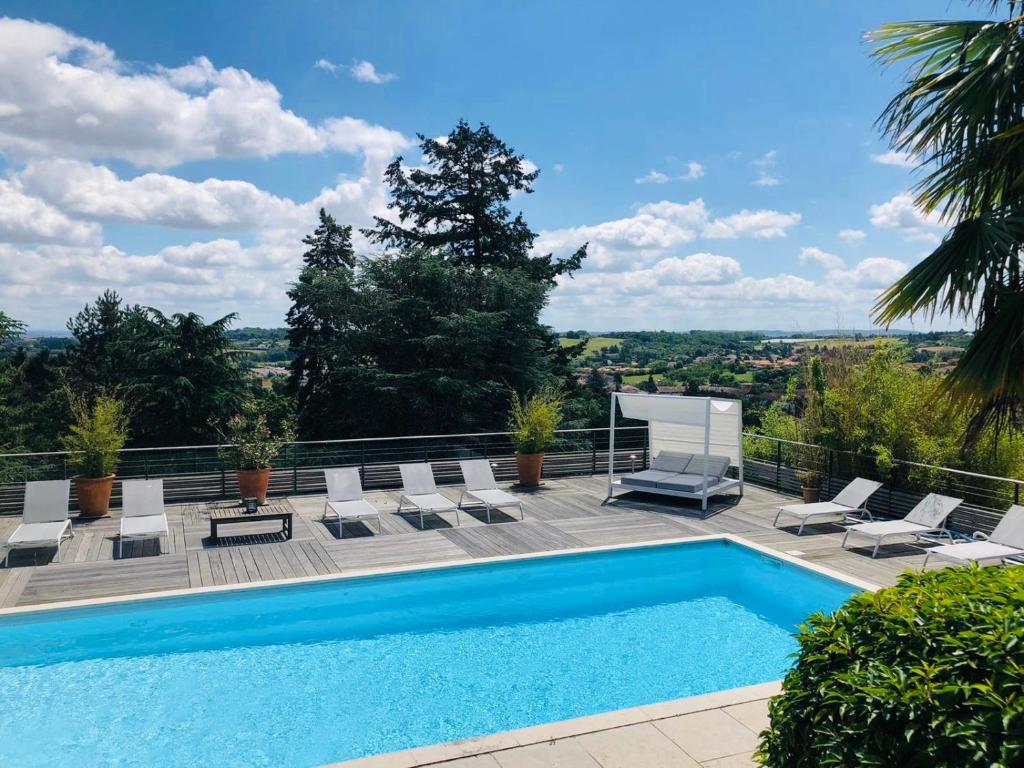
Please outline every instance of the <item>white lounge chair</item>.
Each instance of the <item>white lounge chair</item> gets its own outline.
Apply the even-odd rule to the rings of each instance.
[[[927,566],[929,558],[933,556],[945,560],[961,564],[970,562],[1001,561],[1007,558],[1024,556],[1024,506],[1013,505],[1005,514],[993,531],[987,536],[979,532],[974,533],[975,541],[938,546],[927,550],[922,569]]]
[[[52,546],[56,548],[56,562],[60,562],[60,545],[64,538],[70,538],[74,535],[69,517],[70,480],[53,480],[26,482],[23,512],[23,522],[19,524],[7,541],[4,564],[6,568],[11,550],[17,548],[40,548]]]
[[[886,537],[898,535],[920,536],[925,534],[943,535],[951,540],[951,536],[945,528],[945,522],[949,515],[962,503],[962,499],[931,493],[925,497],[901,520],[880,521],[857,524],[848,528],[843,538],[841,546],[845,548],[850,533],[856,533],[874,540],[873,559],[877,554],[878,548]]]
[[[778,527],[779,517],[784,514],[801,520],[797,535],[802,535],[805,525],[810,521],[836,518],[840,520],[856,515],[862,518],[873,519],[866,506],[867,500],[881,487],[883,483],[861,478],[855,478],[830,501],[788,505],[780,507],[772,526]]]
[[[378,526],[378,534],[382,534],[382,528],[379,509],[364,499],[358,467],[349,467],[345,468],[331,469],[324,470],[327,487],[327,496],[322,520],[332,515],[338,520],[339,538],[343,538],[344,532],[343,523],[347,520],[360,520],[376,518]]]
[[[122,514],[118,540],[119,550],[118,557],[123,557],[123,545],[126,540],[141,540],[154,538],[158,539],[158,551],[162,552],[160,538],[169,535],[169,525],[164,509],[163,483],[161,479],[122,480]]]
[[[419,513],[421,529],[425,528],[424,514],[437,514],[441,512],[455,511],[457,524],[460,525],[458,504],[437,491],[431,465],[425,462],[421,463],[399,465],[403,483],[403,492],[399,500],[398,513],[402,514],[404,505],[408,503],[412,510]]]
[[[466,485],[465,489],[460,497],[458,506],[462,509],[464,497],[468,496],[485,506],[487,522],[491,522],[491,510],[506,507],[518,507],[521,520],[525,518],[522,501],[518,497],[498,488],[493,473],[490,462],[485,459],[460,461],[460,466]]]

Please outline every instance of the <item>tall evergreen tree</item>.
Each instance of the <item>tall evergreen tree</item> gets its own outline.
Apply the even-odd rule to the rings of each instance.
[[[242,374],[236,363],[226,331],[235,314],[229,315],[208,324],[195,313],[167,315],[147,307],[144,321],[138,327],[132,343],[138,360],[137,370],[127,391],[132,410],[132,433],[136,443],[142,445],[186,445],[215,440],[216,435],[210,425],[211,421],[222,421],[239,406],[246,389]]]
[[[25,325],[16,319],[9,316],[0,309],[0,346],[17,339],[21,336],[25,329]]]
[[[289,345],[294,357],[290,366],[288,391],[295,396],[303,434],[310,435],[320,432],[334,400],[334,393],[330,384],[331,348],[340,333],[348,328],[347,308],[351,306],[352,272],[356,261],[351,241],[351,226],[341,226],[322,208],[319,213],[319,224],[312,234],[302,240],[309,248],[303,255],[303,266],[297,281],[287,293],[292,303],[287,315]]]
[[[525,158],[494,135],[487,125],[482,124],[475,130],[461,119],[455,129],[443,141],[419,135],[425,167],[404,168],[402,156],[397,158],[386,169],[385,178],[391,189],[392,201],[388,206],[398,212],[398,223],[376,216],[376,226],[362,231],[371,241],[390,249],[416,248],[441,255],[453,264],[470,269],[511,268],[524,270],[534,279],[551,283],[558,274],[569,274],[579,268],[586,253],[586,245],[581,246],[569,259],[555,260],[552,255],[534,256],[530,252],[537,235],[527,225],[521,212],[513,218],[507,204],[514,193],[532,193],[539,170],[528,170]]]
[[[77,342],[68,349],[68,383],[78,393],[88,397],[112,392],[130,382],[137,362],[131,339],[145,315],[142,307],[123,305],[120,295],[108,289],[91,304],[85,307],[67,322],[67,327]]]

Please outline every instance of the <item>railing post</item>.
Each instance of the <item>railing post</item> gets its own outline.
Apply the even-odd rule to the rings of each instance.
[[[149,478],[149,464],[148,455],[144,460],[144,477],[147,481]]]
[[[592,453],[592,468],[591,475],[597,475],[597,434],[596,429],[591,431]]]
[[[366,480],[365,475],[365,445],[361,443],[360,446],[360,460],[359,458],[360,465],[359,469],[360,477],[361,484],[365,487]]]
[[[826,492],[831,498],[831,486],[833,470],[833,453],[830,448],[826,448],[826,458],[827,456],[826,465]]]
[[[892,517],[893,507],[893,487],[895,482],[896,470],[894,466],[890,473],[890,480],[888,484],[887,509],[887,513],[889,517]]]
[[[226,486],[226,471],[224,465],[223,458],[218,462],[220,463],[221,485],[221,500],[226,499],[227,495]]]
[[[1020,500],[1020,483],[1014,483],[1014,505],[1019,504]]]
[[[292,454],[292,485],[293,495],[297,494],[298,490],[297,477],[297,456],[296,458],[297,447],[292,444],[291,456]]]
[[[778,493],[781,489],[781,471],[782,449],[782,442],[777,440],[776,443],[776,468],[775,491]]]

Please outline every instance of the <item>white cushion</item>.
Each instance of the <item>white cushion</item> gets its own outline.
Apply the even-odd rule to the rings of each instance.
[[[165,514],[140,516],[136,515],[122,518],[120,531],[121,535],[126,537],[157,536],[167,534],[168,530],[168,522]]]
[[[722,477],[726,472],[730,464],[730,460],[728,457],[713,455],[708,455],[707,460],[707,474],[709,481],[713,478],[717,479]],[[690,475],[698,475],[703,477],[704,473],[705,458],[703,454],[696,454],[692,458],[683,472]]]
[[[940,546],[932,548],[926,551],[931,555],[963,562],[978,560],[997,559],[1024,554],[1024,550],[1005,546],[987,541],[973,542]]]
[[[520,499],[515,496],[500,489],[488,489],[484,490],[467,491],[467,495],[493,507],[516,505],[520,504]]]
[[[880,521],[857,524],[850,527],[849,530],[856,531],[868,536],[876,536],[920,533],[936,529],[904,520],[890,520],[888,521]]]
[[[7,542],[12,545],[23,545],[37,543],[56,543],[70,525],[70,521],[64,521],[33,523],[20,523]]]
[[[794,504],[781,507],[781,510],[790,515],[800,518],[805,518],[817,516],[844,514],[854,511],[854,509],[845,505],[835,503],[830,501],[805,504]]]
[[[455,502],[438,493],[431,493],[429,494],[405,495],[404,499],[418,509],[428,511],[439,510],[437,511],[452,510],[457,506]]]
[[[346,501],[329,501],[327,505],[339,518],[379,517],[379,511],[370,503],[363,499]]]
[[[656,487],[658,483],[678,476],[677,473],[652,469],[650,469],[624,476],[621,480],[622,484],[643,487]]]

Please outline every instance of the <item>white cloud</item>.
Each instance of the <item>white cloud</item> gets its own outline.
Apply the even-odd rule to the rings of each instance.
[[[878,164],[901,167],[910,168],[916,167],[920,162],[919,158],[908,152],[902,152],[891,150],[884,153],[878,154],[872,154],[870,157],[871,161]]]
[[[872,205],[869,210],[870,223],[877,228],[897,231],[907,239],[937,243],[940,239],[940,233],[943,223],[940,216],[935,213],[925,213],[916,205],[912,196],[904,192],[883,203]]]
[[[801,264],[806,264],[818,266],[829,270],[840,269],[844,266],[843,259],[837,255],[826,252],[819,248],[815,247],[802,247],[799,256],[799,260]]]
[[[640,184],[646,184],[650,183],[659,184],[663,184],[673,180],[686,181],[693,181],[703,177],[705,172],[703,165],[696,161],[692,161],[687,164],[686,172],[676,176],[671,176],[663,172],[652,169],[645,175],[635,179],[635,183]]]
[[[552,166],[553,171],[557,174],[561,174],[565,171],[565,167],[562,163],[557,163]]]
[[[19,243],[61,243],[72,244],[99,243],[102,230],[98,224],[73,220],[60,210],[37,198],[27,195],[11,182],[0,179],[0,241]]]
[[[140,66],[120,61],[111,49],[100,43],[74,35],[52,24],[0,18],[0,105],[0,151],[17,157],[58,156],[85,159],[119,158],[141,166],[168,167],[189,161],[221,157],[264,157],[288,152],[313,153],[333,149],[348,152],[396,152],[410,143],[399,133],[352,118],[337,118],[316,126],[282,106],[280,93],[273,84],[233,67],[219,69],[203,56],[181,67]]]
[[[853,288],[876,289],[884,289],[890,285],[907,271],[908,265],[904,262],[892,259],[876,257],[862,260],[852,270],[835,272],[829,275],[830,280]]]
[[[760,187],[771,187],[779,185],[781,181],[772,171],[775,167],[777,163],[777,150],[771,149],[762,156],[751,161],[751,164],[755,166],[758,170],[758,174],[753,184]]]
[[[325,58],[320,58],[314,63],[314,67],[329,72],[334,73],[339,69],[338,65]]]
[[[762,210],[752,211],[744,209],[738,213],[711,221],[701,234],[706,238],[734,239],[741,237],[751,237],[761,239],[782,238],[788,236],[788,230],[800,222],[802,216],[798,213],[787,213],[771,210]]]
[[[366,60],[361,60],[356,62],[350,67],[350,71],[353,78],[360,82],[380,85],[397,79],[397,75],[390,73],[382,73],[377,71],[373,63]]]
[[[640,184],[645,184],[649,183],[662,184],[667,183],[671,178],[666,174],[652,169],[648,173],[641,177],[635,178],[635,183]]]
[[[856,245],[862,242],[866,238],[866,234],[863,230],[855,229],[841,229],[838,234],[839,239],[848,244]]]

